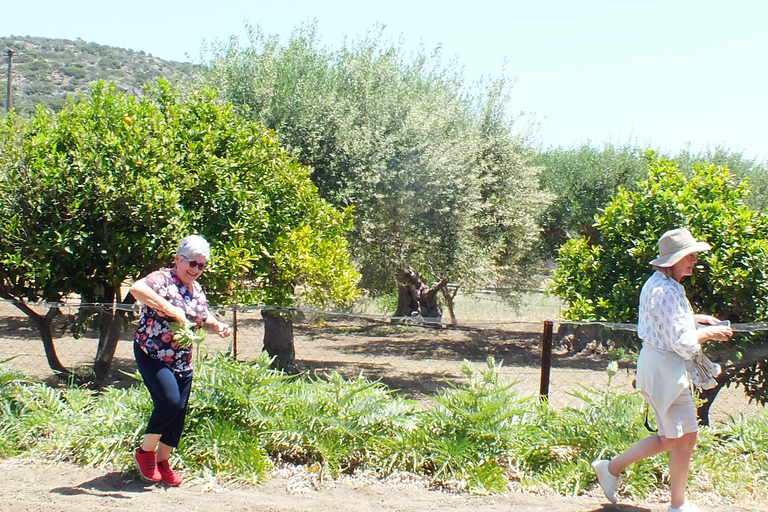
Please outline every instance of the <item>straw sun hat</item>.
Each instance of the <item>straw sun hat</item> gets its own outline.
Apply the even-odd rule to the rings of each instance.
[[[659,241],[659,256],[649,263],[657,267],[671,267],[683,258],[689,254],[700,251],[706,251],[712,249],[708,243],[697,241],[687,229],[683,228],[679,228],[665,232],[661,237]]]

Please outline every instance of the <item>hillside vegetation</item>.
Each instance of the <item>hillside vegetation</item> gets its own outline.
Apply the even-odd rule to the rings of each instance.
[[[141,93],[142,85],[162,77],[172,82],[190,77],[195,65],[191,63],[183,63],[163,60],[141,51],[119,48],[78,40],[53,39],[42,37],[0,37],[0,48],[2,52],[2,64],[0,68],[0,80],[2,84],[2,106],[5,111],[8,67],[8,50],[13,50],[12,83],[12,107],[19,113],[32,113],[38,104],[58,112],[69,95],[81,96],[88,92],[92,83],[100,79],[114,83],[118,90],[137,95]]]

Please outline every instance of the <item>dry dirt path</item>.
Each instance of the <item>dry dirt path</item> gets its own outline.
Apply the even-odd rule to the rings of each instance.
[[[237,484],[221,486],[214,482],[197,481],[187,482],[176,488],[144,484],[131,473],[79,467],[62,463],[50,465],[26,460],[0,460],[0,471],[4,475],[0,482],[0,510],[8,512],[143,512],[149,510],[189,512],[252,511],[277,512],[385,512],[444,511],[463,512],[664,512],[667,506],[652,499],[641,503],[627,502],[614,506],[598,496],[566,497],[543,493],[510,491],[493,496],[476,496],[429,489],[426,482],[402,475],[383,480],[366,475],[319,483],[306,473],[283,470],[274,472],[268,481],[256,486]],[[768,510],[763,504],[726,502],[712,496],[697,496],[699,504],[712,511],[751,512]]]

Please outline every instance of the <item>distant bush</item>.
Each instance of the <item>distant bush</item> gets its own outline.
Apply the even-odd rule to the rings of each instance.
[[[33,71],[46,70],[50,68],[49,64],[44,60],[32,60],[18,67],[23,70]]]
[[[66,75],[75,78],[81,78],[79,79],[85,78],[87,72],[83,69],[75,66],[66,66],[60,70]]]
[[[98,63],[99,67],[103,69],[119,69],[121,66],[116,60],[110,57],[106,57],[100,59]]]
[[[26,86],[25,90],[28,95],[47,95],[51,93],[53,89],[52,84],[43,81],[39,81],[30,84]]]

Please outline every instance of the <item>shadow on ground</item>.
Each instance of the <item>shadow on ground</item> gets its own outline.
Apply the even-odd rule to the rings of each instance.
[[[59,487],[50,490],[51,493],[70,496],[79,495],[89,495],[113,498],[114,499],[132,499],[131,493],[149,492],[153,490],[157,485],[146,483],[134,475],[122,472],[111,472],[75,486]]]

